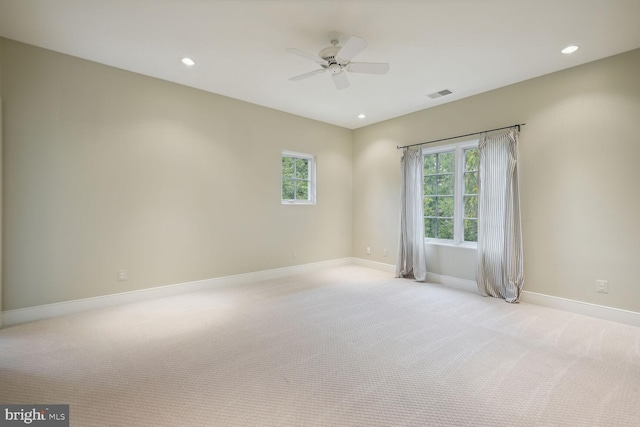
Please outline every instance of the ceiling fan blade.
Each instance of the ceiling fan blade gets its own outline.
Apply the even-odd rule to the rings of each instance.
[[[297,55],[315,62],[324,65],[328,64],[325,60],[317,56],[295,48],[289,48],[288,47],[287,52]]]
[[[295,81],[303,79],[318,74],[325,72],[328,69],[323,69],[325,68],[316,70],[300,75],[293,77],[288,80],[292,81]]]
[[[345,44],[336,54],[335,56],[344,62],[348,62],[365,48],[367,44],[365,40],[356,36],[352,36]]]
[[[388,63],[371,63],[357,62],[355,63],[350,63],[347,67],[348,71],[357,73],[378,74],[386,74],[389,70],[390,67]]]
[[[347,76],[345,72],[343,71],[338,72],[340,73],[332,74],[332,78],[334,83],[336,87],[336,89],[341,90],[345,89],[350,86],[350,84]]]

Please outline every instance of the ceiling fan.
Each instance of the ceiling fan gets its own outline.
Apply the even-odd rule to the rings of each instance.
[[[292,48],[287,49],[288,52],[313,61],[319,64],[322,68],[300,75],[288,79],[294,81],[300,80],[311,76],[329,71],[337,90],[347,89],[350,85],[346,72],[373,74],[386,74],[389,70],[389,63],[381,63],[351,62],[352,59],[365,48],[367,44],[364,39],[354,36],[350,37],[342,47],[338,45],[341,34],[337,32],[331,32],[329,35],[331,46],[322,49],[317,56],[298,49]]]

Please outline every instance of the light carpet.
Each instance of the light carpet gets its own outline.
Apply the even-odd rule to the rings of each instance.
[[[70,404],[71,426],[636,426],[640,425],[640,328],[523,303],[514,304],[436,285],[391,278],[390,274],[354,265],[242,285],[230,286],[88,312],[10,327],[0,331],[0,403]]]

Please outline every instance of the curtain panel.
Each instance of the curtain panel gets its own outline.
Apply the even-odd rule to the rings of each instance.
[[[420,281],[426,281],[426,264],[424,242],[423,185],[423,159],[421,147],[409,147],[404,149],[401,161],[401,211],[398,255],[396,269],[396,277],[408,277]]]
[[[482,295],[502,298],[509,302],[518,302],[524,283],[523,256],[518,185],[517,151],[518,145],[518,132],[515,128],[505,133],[489,137],[483,134],[480,139],[478,148],[479,156],[478,219],[478,266],[477,277],[478,289]]]

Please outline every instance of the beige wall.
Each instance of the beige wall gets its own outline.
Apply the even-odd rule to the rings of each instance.
[[[2,159],[3,149],[3,130],[2,97],[2,72],[3,56],[2,54],[3,50],[2,39],[0,39],[0,193],[2,193],[3,181],[3,163]],[[3,324],[2,308],[3,306],[3,264],[2,260],[3,260],[2,252],[3,244],[2,234],[3,226],[2,212],[3,212],[2,202],[3,197],[0,197],[0,329]]]
[[[640,69],[640,49],[623,54],[370,126],[354,131],[353,256],[394,264],[395,258],[382,256],[385,247],[395,256],[397,249],[397,236],[399,188],[399,152],[394,147],[523,122],[527,123],[521,134],[520,157],[520,179],[525,261],[525,290],[628,310],[640,311],[639,261],[640,257]],[[428,271],[466,279],[475,279],[475,250],[430,245],[428,249]],[[609,295],[595,293],[595,279],[609,280]],[[372,246],[372,256],[365,256],[366,246]]]
[[[352,131],[14,42],[0,39],[3,53],[2,74],[5,127],[4,310],[13,309],[234,274],[351,256]],[[284,149],[317,155],[317,206],[283,206],[280,202],[280,155]],[[128,269],[129,281],[116,282],[116,270]]]
[[[640,312],[637,260],[640,256],[640,198],[638,194],[640,145],[640,51],[634,51],[367,127],[355,132],[6,40],[0,39],[0,93],[4,107],[4,169],[3,310],[12,309],[350,256],[394,264],[397,246],[400,153],[395,146],[526,121],[521,137],[520,168],[525,254],[526,290]],[[282,206],[279,201],[280,153],[284,149],[318,155],[318,206]],[[427,248],[429,271],[465,279],[475,279],[475,250],[433,245]],[[609,279],[610,294],[595,294],[595,279]],[[117,269],[128,269],[129,281],[116,282]]]

